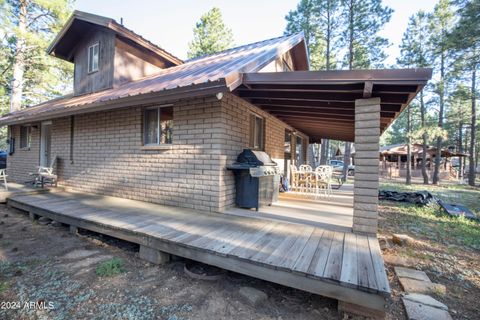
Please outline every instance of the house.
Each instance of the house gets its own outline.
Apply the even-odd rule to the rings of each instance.
[[[431,77],[431,69],[329,71],[310,71],[304,36],[297,34],[262,41],[184,62],[111,19],[76,11],[48,49],[51,55],[74,63],[74,93],[0,117],[0,125],[8,125],[12,153],[8,158],[8,177],[19,182],[31,180],[29,173],[38,165],[47,165],[56,157],[59,184],[84,194],[99,194],[157,204],[155,212],[181,212],[158,224],[159,229],[186,213],[199,215],[180,225],[200,237],[205,228],[254,221],[223,214],[209,215],[205,212],[224,213],[234,207],[236,194],[234,174],[227,169],[245,148],[265,151],[284,173],[291,163],[305,163],[307,146],[324,138],[356,142],[355,181],[349,215],[337,215],[334,208],[327,215],[341,222],[350,219],[348,225],[331,232],[309,227],[296,244],[280,246],[281,241],[296,239],[289,236],[276,229],[281,223],[267,226],[254,236],[239,236],[245,248],[226,255],[218,252],[225,250],[225,245],[210,246],[199,254],[199,244],[193,249],[188,245],[175,246],[177,242],[158,237],[146,243],[146,237],[122,231],[128,222],[112,230],[107,227],[126,215],[107,211],[116,219],[104,219],[100,225],[94,223],[95,213],[79,220],[70,210],[49,207],[47,195],[41,202],[30,198],[12,198],[9,203],[34,214],[43,214],[69,224],[139,242],[145,253],[157,250],[190,258],[271,281],[372,308],[383,309],[385,296],[390,293],[376,236],[378,215],[378,162],[379,136],[408,104]],[[255,252],[245,251],[252,240],[270,235],[265,247],[255,246],[259,257],[268,257],[269,250],[293,250],[277,254],[281,258],[252,263]],[[209,237],[218,231],[217,241],[233,240],[231,231],[218,228],[208,231]],[[314,254],[326,246],[333,248],[325,253]],[[288,263],[287,272],[274,263]],[[130,216],[140,218],[140,213],[130,209]],[[213,220],[195,227],[196,220]],[[357,254],[367,258],[356,264]],[[178,239],[191,239],[187,233]]]
[[[407,144],[396,144],[384,146],[380,148],[380,171],[382,177],[389,178],[393,178],[406,177],[407,159]],[[442,148],[441,153],[441,164],[439,173],[440,179],[458,179],[461,177],[459,169],[459,165],[460,159],[468,157],[468,154],[457,152],[452,148]],[[421,162],[423,158],[423,144],[417,143],[411,144],[411,173],[412,177],[422,177],[421,166]],[[434,166],[437,148],[432,146],[427,145],[425,158],[427,173],[431,178],[433,176]]]

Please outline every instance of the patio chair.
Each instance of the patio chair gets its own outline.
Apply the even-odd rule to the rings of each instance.
[[[6,169],[0,169],[0,180],[2,180],[3,179],[5,190],[9,191],[8,190],[7,182],[6,177],[7,179]]]
[[[57,180],[58,178],[54,171],[56,168],[57,161],[57,157],[55,156],[52,160],[49,167],[39,166],[37,166],[37,171],[38,172],[29,174],[35,177],[33,182],[34,186],[38,186],[39,185],[43,188],[46,183],[47,185],[47,183],[51,185],[57,186]]]
[[[312,167],[308,164],[304,164],[299,166],[299,180],[298,182],[301,189],[303,193],[309,193],[313,191],[314,184],[314,176],[312,175],[313,171]]]
[[[324,191],[325,196],[330,196],[332,193],[332,188],[331,183],[333,171],[333,167],[328,165],[320,165],[322,166],[318,166],[315,170],[315,180],[316,196],[318,196],[320,189],[323,189]]]
[[[299,185],[298,184],[299,172],[296,166],[292,164],[290,164],[291,180],[291,184],[290,189],[296,191],[297,191]]]

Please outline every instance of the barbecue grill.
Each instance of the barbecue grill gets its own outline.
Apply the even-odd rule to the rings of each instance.
[[[227,170],[232,170],[235,176],[236,194],[236,206],[243,208],[254,208],[258,211],[259,207],[266,205],[271,205],[274,198],[278,191],[279,177],[277,164],[272,160],[268,154],[262,151],[254,151],[250,149],[245,149],[237,156],[237,160],[234,164],[227,166]]]

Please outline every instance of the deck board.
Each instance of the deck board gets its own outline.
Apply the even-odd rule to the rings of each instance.
[[[380,306],[379,297],[388,296],[390,290],[377,238],[330,230],[315,226],[234,216],[204,213],[182,208],[174,208],[130,200],[89,194],[72,194],[61,192],[10,196],[8,202],[11,206],[66,223],[141,244],[155,247],[161,250],[228,269],[311,292],[322,294],[354,303],[361,300],[364,305]]]
[[[335,280],[339,280],[340,279],[342,263],[344,241],[345,233],[335,232],[331,243],[330,250],[324,271],[323,278]]]
[[[307,271],[308,274],[312,274],[318,277],[323,277],[324,272],[331,247],[333,239],[334,231],[326,230],[322,235],[322,237],[317,247],[313,257],[310,265]]]
[[[295,264],[295,263],[302,253],[308,241],[316,228],[308,226],[304,228],[302,233],[295,241],[292,246],[285,251],[282,258],[278,263],[278,267],[283,268],[288,270],[292,270]]]
[[[343,256],[341,272],[340,281],[348,285],[349,284],[356,286],[358,283],[358,268],[357,245],[357,236],[352,233],[345,235],[345,239]]]

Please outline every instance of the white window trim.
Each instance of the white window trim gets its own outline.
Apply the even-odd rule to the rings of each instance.
[[[92,73],[97,72],[99,69],[99,57],[100,53],[99,48],[99,42],[96,42],[88,47],[87,52],[87,70],[89,74]],[[97,64],[96,69],[94,69],[90,70],[90,61],[92,57],[90,55],[90,49],[96,46],[97,46],[98,46],[97,60]],[[93,53],[92,54],[93,56]]]
[[[143,112],[143,144],[145,147],[162,146],[169,146],[173,144],[173,142],[171,143],[160,143],[161,139],[160,120],[160,109],[163,108],[167,107],[171,107],[174,105],[172,104],[165,104],[167,105],[154,106],[145,108]],[[147,110],[157,110],[157,143],[146,143],[146,122],[145,111]]]

